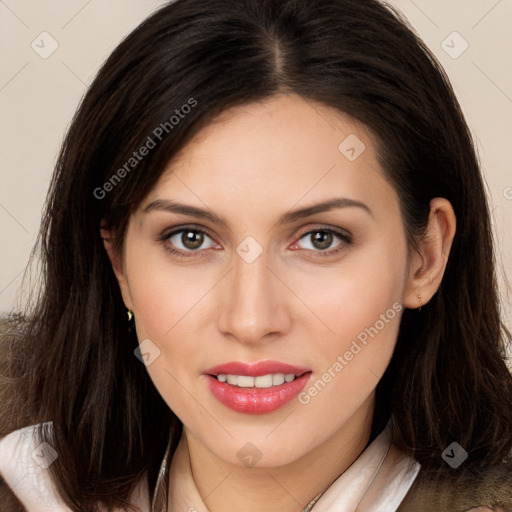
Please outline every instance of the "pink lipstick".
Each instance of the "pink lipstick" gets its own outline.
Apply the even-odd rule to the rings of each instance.
[[[232,362],[212,367],[204,371],[210,391],[224,405],[235,411],[250,414],[262,414],[271,412],[281,407],[296,397],[305,386],[313,372],[308,368],[299,367],[275,361],[263,361],[258,363],[252,363]]]

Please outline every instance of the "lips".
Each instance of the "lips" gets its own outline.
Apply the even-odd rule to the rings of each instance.
[[[249,414],[262,414],[271,412],[283,406],[297,396],[312,376],[312,371],[307,368],[295,366],[275,361],[266,361],[257,363],[230,362],[210,368],[204,372],[208,388],[214,397],[225,406],[237,412]],[[246,382],[257,381],[259,377],[267,381],[270,374],[278,378],[278,383],[269,387],[254,387],[249,384],[250,387],[245,387]],[[238,376],[244,379],[244,384],[233,385],[229,383],[231,377],[239,381]],[[283,380],[283,374],[293,380]]]

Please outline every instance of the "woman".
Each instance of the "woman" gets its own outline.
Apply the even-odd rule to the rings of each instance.
[[[511,510],[512,378],[504,360],[508,332],[500,319],[488,206],[472,139],[450,84],[439,63],[396,12],[374,0],[176,0],[155,13],[122,42],[99,72],[73,120],[57,165],[42,225],[43,288],[33,310],[4,332],[1,471],[6,482],[2,510],[49,510],[284,511],[469,510]]]

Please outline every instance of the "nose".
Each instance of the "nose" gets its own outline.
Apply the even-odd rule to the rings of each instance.
[[[279,277],[278,273],[270,268],[268,253],[264,250],[256,260],[249,263],[235,253],[232,269],[223,281],[222,287],[219,291],[221,295],[219,302],[218,325],[219,331],[225,336],[231,337],[245,344],[258,344],[278,338],[290,330],[291,324],[290,312],[287,306],[291,293]]]

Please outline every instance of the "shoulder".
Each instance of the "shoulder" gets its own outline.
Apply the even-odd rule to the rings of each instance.
[[[0,475],[8,489],[17,500],[29,511],[36,510],[40,512],[73,512],[60,498],[52,481],[48,469],[54,461],[58,458],[58,454],[48,442],[40,443],[36,432],[44,428],[52,430],[52,423],[48,422],[29,426],[12,432],[4,437],[0,438]],[[133,504],[144,510],[148,508],[149,496],[142,484],[135,489],[133,496]]]
[[[442,510],[446,512],[484,512],[490,511],[503,512],[512,510],[512,464],[502,464],[481,468],[469,467],[448,472],[440,470],[420,471],[419,475],[398,509],[397,512],[432,512]]]

